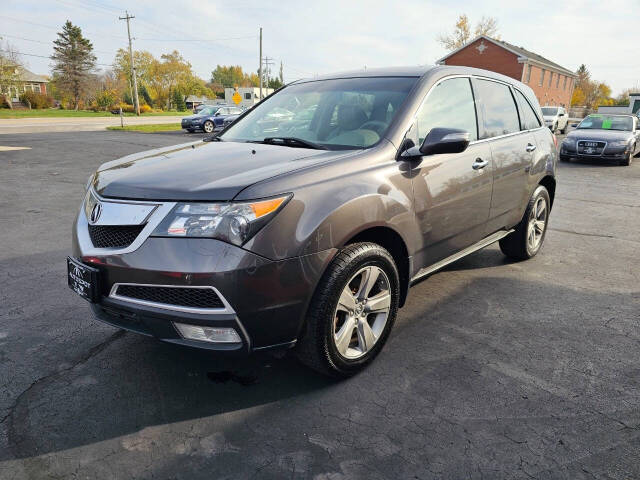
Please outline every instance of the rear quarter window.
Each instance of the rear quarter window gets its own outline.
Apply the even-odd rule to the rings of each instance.
[[[515,102],[509,87],[505,84],[487,80],[477,80],[476,84],[480,98],[482,99],[484,118],[483,124],[484,128],[481,138],[490,138],[520,131],[520,124]]]
[[[522,130],[529,130],[541,127],[540,121],[534,111],[529,102],[524,95],[519,90],[515,90],[518,107],[520,114],[520,118],[521,126]]]

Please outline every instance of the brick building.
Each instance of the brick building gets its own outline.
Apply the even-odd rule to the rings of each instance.
[[[575,84],[576,74],[569,70],[539,55],[508,43],[485,36],[480,36],[469,43],[438,60],[437,64],[470,66],[500,73],[525,83],[534,91],[541,105],[554,105],[569,106]]]

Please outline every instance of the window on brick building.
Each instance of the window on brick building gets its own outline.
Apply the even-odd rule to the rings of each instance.
[[[566,90],[567,86],[567,78],[569,78],[565,76],[564,78],[564,82],[563,89]]]
[[[539,86],[542,86],[543,84],[546,72],[546,70],[544,69],[542,69],[539,84]]]
[[[560,79],[560,75],[558,73],[556,80],[556,85],[555,87],[556,89],[559,88]]]
[[[527,64],[526,66],[527,72],[526,70],[525,83],[529,84],[531,79],[531,65]]]
[[[550,72],[548,87],[551,87],[552,85],[553,77],[554,73],[552,72]]]

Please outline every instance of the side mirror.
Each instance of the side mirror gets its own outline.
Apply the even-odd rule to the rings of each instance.
[[[430,155],[448,153],[460,153],[466,150],[470,142],[470,136],[467,131],[459,129],[437,127],[432,129],[428,134],[419,148],[415,146],[403,152],[402,157],[413,157]]]

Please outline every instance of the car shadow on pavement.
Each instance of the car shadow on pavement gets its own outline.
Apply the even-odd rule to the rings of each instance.
[[[266,467],[263,478],[283,478],[291,468],[276,452],[299,452],[297,461],[344,465],[357,449],[360,462],[382,474],[352,474],[352,478],[412,478],[424,471],[426,459],[446,459],[442,478],[465,478],[467,454],[477,459],[493,458],[507,471],[515,471],[522,459],[550,468],[627,442],[633,432],[620,427],[640,423],[638,411],[631,407],[638,388],[635,374],[640,358],[636,340],[640,335],[636,321],[638,294],[617,294],[566,287],[559,282],[544,281],[484,268],[505,265],[494,248],[473,255],[415,287],[397,321],[389,342],[377,360],[358,376],[341,382],[319,376],[288,357],[280,359],[262,355],[244,359],[221,359],[199,351],[164,344],[148,338],[115,330],[73,363],[37,381],[18,397],[8,420],[9,449],[0,460],[24,459],[36,468],[63,468],[84,462],[100,472],[105,454],[131,477],[144,476],[143,466],[154,457],[153,472],[160,478],[178,478],[186,463],[226,465],[230,478],[244,478]],[[50,322],[98,322],[84,318],[88,309],[78,300],[76,308],[52,315]],[[545,460],[530,448],[555,442],[560,435],[572,447],[570,455],[562,448],[545,449]],[[459,275],[455,270],[469,269],[471,275]],[[607,319],[599,316],[606,305]],[[338,446],[348,439],[348,449]]]

